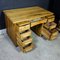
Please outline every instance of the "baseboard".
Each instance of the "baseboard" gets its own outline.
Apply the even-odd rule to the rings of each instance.
[[[6,29],[2,29],[1,31],[0,29],[0,34],[2,34],[6,33]]]

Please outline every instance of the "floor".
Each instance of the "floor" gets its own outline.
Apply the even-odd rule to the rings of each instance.
[[[42,38],[38,36],[34,33],[32,31],[33,43],[34,41],[36,48],[35,46],[35,50],[34,48],[31,52],[25,53],[22,52],[19,47],[15,47],[11,40],[6,33],[0,34],[0,60],[60,60],[60,34],[59,34],[57,39],[53,41],[49,41]]]

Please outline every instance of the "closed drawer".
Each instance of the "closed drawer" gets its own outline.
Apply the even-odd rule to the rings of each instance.
[[[31,30],[27,30],[26,32],[22,33],[17,33],[17,37],[20,37],[21,40],[25,39],[26,37],[31,36]]]
[[[44,19],[36,21],[31,22],[31,27],[35,26],[39,24],[46,23],[47,21],[47,19],[45,17]]]
[[[22,32],[26,30],[30,29],[30,22],[25,22],[23,23],[18,23],[16,27],[16,29],[18,32]]]
[[[54,18],[50,18],[49,17],[48,22],[52,22],[56,19]]]

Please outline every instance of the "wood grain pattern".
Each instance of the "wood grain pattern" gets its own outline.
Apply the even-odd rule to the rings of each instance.
[[[19,36],[21,40],[25,39],[26,37],[31,36],[31,31],[30,30],[26,32],[21,34],[19,33],[18,33],[15,35]]]
[[[16,25],[16,30],[20,33],[30,29],[30,22],[26,21],[28,22],[24,22],[18,23]]]
[[[29,39],[26,39],[28,36],[31,36],[31,30],[30,29],[32,27],[36,26],[36,25],[43,24],[47,22],[51,22],[54,21],[54,14],[53,13],[42,8],[41,7],[35,6],[35,7],[28,7],[28,8],[19,8],[19,9],[5,10],[4,13],[5,14],[5,20],[6,20],[6,29],[7,29],[7,32],[9,36],[11,38],[14,43],[17,46],[18,45],[22,49],[22,51],[26,52],[32,50],[34,45],[33,45],[32,38]],[[31,45],[29,45],[28,47],[26,47],[25,48],[23,46],[27,45],[31,43]],[[37,31],[40,34],[40,32],[41,30],[37,29]],[[51,33],[47,32],[47,35],[51,35]],[[26,39],[26,41],[25,42],[21,42]],[[19,40],[21,40],[19,41]],[[44,29],[43,30],[44,30]],[[44,32],[44,31],[43,31]],[[46,31],[45,31],[46,32]]]
[[[18,9],[9,10],[5,10],[4,13],[9,17],[12,22],[12,23],[16,23],[25,21],[29,21],[34,20],[34,19],[43,17],[48,16],[53,14],[53,13],[46,10],[37,6],[37,7],[24,8]],[[18,12],[17,13],[17,11],[18,11]]]

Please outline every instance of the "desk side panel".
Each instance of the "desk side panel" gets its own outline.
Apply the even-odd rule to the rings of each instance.
[[[17,46],[16,37],[16,24],[13,24],[10,19],[6,16],[5,15],[6,26],[6,30],[8,35],[11,39],[15,45],[16,46]]]

